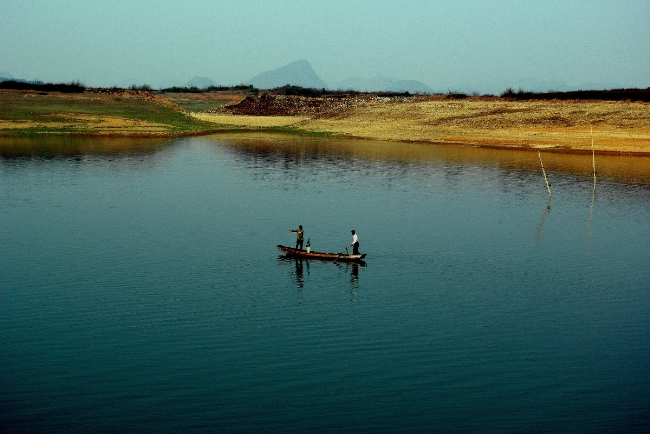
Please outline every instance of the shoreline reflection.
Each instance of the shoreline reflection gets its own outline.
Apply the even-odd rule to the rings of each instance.
[[[49,159],[58,158],[92,156],[102,156],[113,157],[117,156],[150,155],[156,154],[169,145],[175,143],[176,139],[163,138],[159,139],[153,138],[88,137],[59,135],[61,136],[29,137],[0,137],[0,159],[33,158]]]
[[[506,150],[454,145],[447,145],[348,139],[308,137],[265,133],[242,133],[210,136],[206,139],[220,142],[258,166],[265,164],[282,162],[287,168],[316,160],[348,160],[353,159],[371,162],[390,162],[403,165],[431,162],[438,162],[447,166],[463,166],[467,165],[500,168],[508,171],[529,172],[539,172],[539,163],[536,150]],[[622,156],[600,155],[598,177],[628,183],[650,184],[650,157],[642,156]],[[543,159],[548,171],[568,173],[591,177],[593,173],[591,154],[576,154],[547,152]]]
[[[64,135],[25,137],[0,136],[0,161],[21,158],[49,158],[88,156],[107,156],[154,155],[170,145],[178,145],[189,139],[230,149],[259,168],[282,161],[286,170],[293,166],[320,160],[324,161],[353,160],[371,162],[390,162],[401,166],[432,162],[438,162],[447,166],[473,166],[499,168],[509,171],[526,172],[537,172],[539,165],[534,150],[514,150],[481,148],[468,146],[379,141],[325,137],[310,137],[272,133],[252,133],[246,132],[187,138],[155,138],[83,136],[68,136]],[[624,156],[600,155],[598,173],[600,179],[635,184],[650,184],[650,156]],[[549,171],[575,174],[581,176],[593,176],[592,154],[574,154],[554,152],[545,152],[545,165]],[[373,169],[362,166],[355,166],[356,170]]]

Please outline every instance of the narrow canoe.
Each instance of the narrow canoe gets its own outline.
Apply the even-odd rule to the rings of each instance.
[[[289,247],[278,245],[277,248],[288,256],[295,257],[299,257],[309,259],[336,261],[345,262],[364,262],[362,261],[366,256],[366,254],[357,255],[341,253],[333,253],[310,251],[309,253],[305,250],[301,250]]]

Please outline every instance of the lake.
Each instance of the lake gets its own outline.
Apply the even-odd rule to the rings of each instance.
[[[650,157],[596,156],[597,181],[594,185],[591,155],[541,154],[553,195],[549,199],[537,152],[496,150],[262,134],[234,134],[164,140],[51,137],[0,140],[0,425],[8,432],[650,432]],[[275,246],[294,246],[297,225],[302,225],[313,250],[341,252],[351,243],[350,230],[356,229],[366,265],[286,259]]]

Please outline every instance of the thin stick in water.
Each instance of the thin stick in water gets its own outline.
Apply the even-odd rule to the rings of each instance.
[[[538,151],[538,154],[542,170],[543,174],[546,184],[549,195],[549,196],[553,196],[552,195],[545,171],[544,167],[542,162],[541,155],[540,151]]]

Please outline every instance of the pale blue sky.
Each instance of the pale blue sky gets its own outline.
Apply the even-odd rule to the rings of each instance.
[[[418,80],[439,91],[463,87],[483,92],[517,85],[527,77],[550,82],[557,81],[576,86],[594,84],[608,86],[649,87],[650,79],[650,1],[643,0],[431,1],[399,0],[345,1],[228,1],[186,0],[182,1],[0,0],[0,70],[18,78],[64,81],[79,80],[91,86],[146,84],[156,87],[173,83],[184,84],[195,76],[206,76],[223,85],[238,84],[264,71],[306,58],[326,84],[352,77],[370,77],[380,74],[390,78]]]

